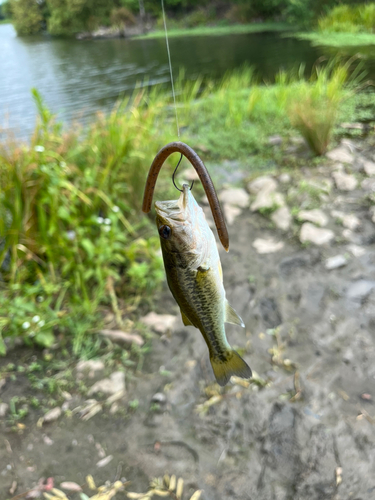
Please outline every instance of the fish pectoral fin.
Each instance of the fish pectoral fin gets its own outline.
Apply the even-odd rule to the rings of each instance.
[[[184,326],[194,326],[184,313],[180,309],[182,319]]]
[[[242,319],[229,303],[226,299],[225,319],[224,322],[239,325],[243,327],[245,327],[245,325]]]
[[[205,272],[209,270],[210,268],[211,267],[207,264],[201,264],[197,269],[197,271],[201,272]]]

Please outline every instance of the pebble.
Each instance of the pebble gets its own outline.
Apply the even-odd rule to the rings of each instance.
[[[375,206],[371,206],[373,207],[370,207],[369,211],[371,218],[372,222],[375,223]]]
[[[98,461],[96,465],[99,468],[105,467],[107,465],[113,460],[113,456],[112,455],[108,455],[108,456]]]
[[[317,225],[322,226],[326,226],[328,223],[328,218],[327,216],[322,210],[318,209],[315,209],[311,210],[303,210],[298,213],[298,219],[305,221],[311,222]]]
[[[1,418],[5,417],[8,412],[9,408],[9,405],[5,403],[0,403],[0,418]]]
[[[268,144],[271,145],[281,145],[283,141],[281,136],[277,134],[276,135],[270,136],[268,139]]]
[[[241,214],[241,208],[229,204],[225,204],[223,205],[226,221],[228,225],[232,225],[237,217]]]
[[[348,298],[353,300],[362,302],[371,292],[375,287],[375,281],[366,280],[362,279],[355,282],[350,285],[348,289],[347,294]]]
[[[261,191],[265,189],[270,192],[275,191],[276,191],[277,187],[277,182],[272,177],[268,176],[261,176],[256,179],[248,184],[248,189],[251,194],[257,194]]]
[[[251,211],[256,211],[275,208],[285,205],[285,201],[283,195],[280,193],[267,190],[269,189],[264,189],[258,193],[256,199],[251,205]]]
[[[337,255],[327,259],[325,263],[325,267],[327,270],[331,270],[339,268],[344,266],[347,264],[347,260],[345,256],[343,255]]]
[[[280,250],[284,247],[284,242],[280,241],[275,241],[275,240],[271,238],[265,239],[258,238],[253,242],[253,246],[259,254],[275,253],[276,252]]]
[[[166,314],[158,314],[154,312],[151,312],[142,318],[141,317],[141,322],[148,326],[158,333],[163,334],[169,331],[173,330],[176,324],[177,317],[172,315]]]
[[[87,371],[91,372],[95,372],[100,371],[104,369],[104,365],[103,361],[99,360],[90,360],[84,361],[82,360],[77,364],[76,369],[79,372]]]
[[[350,245],[348,245],[348,249],[352,254],[355,257],[360,257],[366,253],[366,250],[362,247],[358,245],[352,244]]]
[[[165,394],[160,392],[154,394],[151,400],[153,402],[161,404],[165,404],[167,402],[167,398]]]
[[[326,154],[327,157],[332,160],[338,162],[349,163],[349,164],[353,162],[354,158],[352,154],[348,152],[346,147],[341,146],[332,150]]]
[[[305,222],[301,227],[300,236],[300,240],[302,243],[309,242],[313,243],[317,245],[323,245],[328,243],[335,238],[334,232],[328,229],[318,228],[309,222]]]
[[[366,191],[371,192],[375,192],[375,178],[367,178],[369,179],[364,179],[361,183],[361,187]]]
[[[60,484],[60,488],[61,488],[68,491],[74,492],[78,492],[82,491],[82,490],[81,486],[74,482],[66,481],[61,483]]]
[[[371,161],[366,160],[364,161],[363,162],[363,169],[367,176],[375,176],[375,163]]]
[[[330,212],[332,216],[333,217],[341,222],[343,226],[351,230],[354,230],[358,228],[361,224],[361,223],[360,219],[356,216],[352,214],[347,214],[343,212],[334,210]]]
[[[48,423],[55,421],[61,416],[62,412],[61,408],[59,407],[55,407],[49,411],[44,415],[43,422]]]
[[[100,331],[100,334],[108,338],[113,342],[119,344],[124,344],[128,345],[135,344],[141,347],[144,343],[144,340],[140,335],[122,331],[118,330],[107,330],[105,329]]]
[[[125,376],[124,372],[120,371],[116,371],[111,374],[109,378],[103,379],[97,382],[92,386],[88,392],[89,396],[95,393],[101,392],[104,394],[111,395],[121,391],[125,391]]]
[[[292,178],[291,177],[288,173],[283,173],[279,176],[279,180],[282,184],[286,184],[290,182],[291,182]]]
[[[336,171],[332,173],[332,177],[334,178],[336,186],[339,190],[346,191],[351,191],[355,189],[357,187],[358,183],[357,179],[353,176],[353,175],[338,171]]]
[[[242,188],[231,188],[222,191],[219,195],[219,200],[224,204],[228,204],[237,207],[246,208],[249,204],[249,194]]]
[[[285,231],[289,229],[291,227],[292,217],[289,208],[286,206],[284,206],[279,208],[274,212],[272,213],[271,218],[271,219],[277,227]]]

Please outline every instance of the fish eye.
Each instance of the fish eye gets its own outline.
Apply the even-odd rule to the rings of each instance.
[[[159,227],[159,234],[162,238],[167,239],[169,239],[172,233],[172,232],[171,228],[167,225],[163,225]]]

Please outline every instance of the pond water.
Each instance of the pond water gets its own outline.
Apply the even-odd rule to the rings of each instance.
[[[84,122],[97,111],[110,109],[118,98],[131,92],[137,83],[153,85],[162,83],[169,86],[169,70],[164,39],[115,39],[78,41],[74,39],[54,39],[47,37],[17,37],[11,24],[0,25],[0,127],[4,130],[12,130],[18,137],[27,137],[32,131],[35,121],[35,106],[30,93],[32,86],[39,90],[48,106],[67,124],[76,118]],[[280,68],[287,69],[304,62],[308,70],[324,53],[324,49],[311,46],[309,42],[286,37],[276,33],[258,33],[244,35],[198,36],[171,38],[170,45],[174,75],[178,74],[179,68],[184,67],[189,79],[203,74],[215,78],[220,78],[228,71],[246,64],[253,66],[261,79],[271,80]]]

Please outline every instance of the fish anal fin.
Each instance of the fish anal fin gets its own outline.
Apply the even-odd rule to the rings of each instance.
[[[194,326],[184,313],[180,309],[182,319],[184,326]]]
[[[224,356],[219,357],[211,356],[210,359],[211,363],[217,383],[221,386],[225,386],[229,381],[231,376],[235,375],[241,378],[247,379],[252,377],[252,372],[250,368],[244,360],[240,356],[236,351],[232,350],[228,350]]]
[[[230,323],[238,325],[245,327],[245,325],[242,319],[229,303],[226,299],[225,320],[226,323]]]

